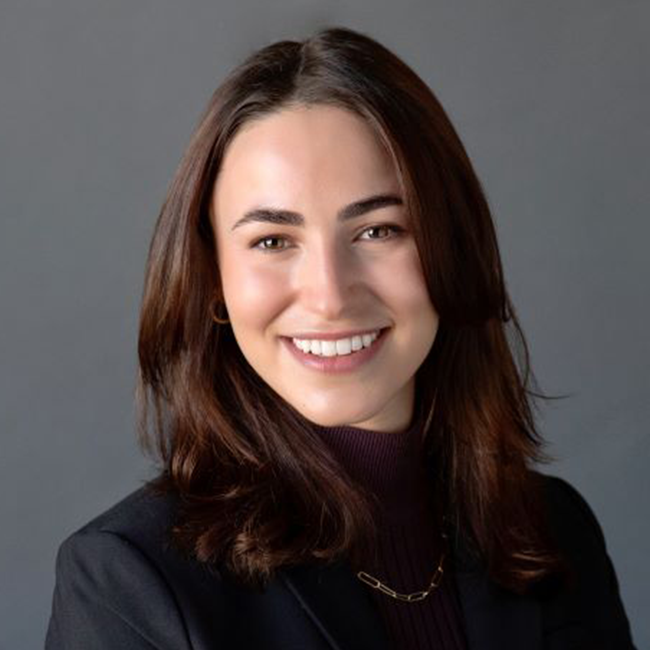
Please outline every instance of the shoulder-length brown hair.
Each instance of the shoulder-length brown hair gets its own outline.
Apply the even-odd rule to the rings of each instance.
[[[210,313],[222,298],[214,234],[209,217],[211,197],[225,149],[242,124],[294,104],[327,104],[346,108],[365,118],[387,145],[397,169],[430,297],[441,319],[435,343],[416,376],[418,416],[424,418],[426,451],[435,467],[430,480],[455,530],[475,556],[484,561],[493,580],[519,593],[560,567],[544,523],[539,476],[531,471],[531,462],[547,460],[532,414],[532,376],[526,344],[505,287],[494,227],[487,201],[459,137],[430,88],[397,56],[369,37],[345,28],[328,28],[303,41],[280,41],[261,49],[231,73],[213,95],[178,168],[156,224],[148,258],[139,332],[139,428],[144,449],[158,456],[161,470],[151,486],[180,496],[179,520],[172,533],[177,544],[203,563],[217,563],[249,585],[264,585],[279,566],[349,556],[354,562],[371,549],[374,532],[369,496],[354,484],[307,421],[260,378],[243,357],[229,325],[215,324]],[[515,363],[505,329],[509,322],[522,359]]]

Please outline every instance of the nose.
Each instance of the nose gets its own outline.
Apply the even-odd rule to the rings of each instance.
[[[352,286],[355,282],[353,263],[350,257],[342,247],[337,247],[336,242],[322,242],[317,246],[313,247],[305,253],[299,275],[300,293],[304,307],[324,320],[337,320],[350,307]]]

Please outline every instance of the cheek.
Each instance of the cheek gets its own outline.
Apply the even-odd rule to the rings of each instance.
[[[427,355],[432,346],[436,336],[439,323],[439,317],[430,298],[415,245],[411,249],[406,251],[394,265],[390,273],[385,273],[382,285],[384,289],[383,299],[388,304],[396,317],[398,326],[395,332],[395,342],[400,356],[405,360],[409,358],[418,360],[418,364]]]
[[[265,269],[257,267],[243,256],[235,252],[223,254],[221,270],[221,277],[225,300],[228,307],[229,316],[234,328],[253,328],[263,326],[279,311],[283,303],[285,283],[279,281]]]
[[[424,277],[415,245],[403,250],[400,255],[396,256],[389,265],[378,268],[378,286],[383,286],[383,298],[394,307],[397,314],[406,314],[411,317],[421,311],[432,308]]]

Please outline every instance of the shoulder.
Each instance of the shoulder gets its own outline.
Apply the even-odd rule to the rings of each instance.
[[[538,472],[534,472],[541,483],[543,495],[551,525],[559,536],[566,542],[572,539],[580,538],[583,542],[588,540],[602,550],[605,548],[605,540],[602,528],[593,510],[583,495],[568,481],[559,477]]]
[[[147,483],[127,495],[118,502],[96,516],[68,537],[63,544],[74,544],[78,539],[96,536],[101,537],[103,533],[119,537],[143,549],[153,549],[162,543],[175,519],[179,499],[171,494],[164,495],[156,494]]]
[[[618,578],[608,550],[602,527],[593,510],[583,495],[569,482],[561,478],[536,472],[541,484],[550,530],[572,573],[570,585],[544,601],[545,628],[560,630],[569,620],[589,622],[589,627],[594,630],[604,647],[633,648],[629,625],[620,594]]]
[[[185,648],[184,629],[169,580],[164,570],[166,549],[165,544],[166,531],[173,521],[174,498],[154,495],[146,486],[133,492],[74,532],[60,544],[56,559],[56,580],[46,648],[56,648],[101,647],[103,642],[123,643],[120,647],[135,648],[154,646],[164,648]],[[106,635],[95,638],[102,628],[111,629],[114,635],[112,640]]]
[[[129,494],[109,508],[96,516],[66,538],[60,545],[57,556],[57,569],[63,569],[68,564],[87,563],[96,572],[104,568],[113,575],[125,569],[134,571],[136,563],[141,572],[147,567],[152,568],[163,565],[172,551],[168,548],[169,530],[174,521],[177,501],[173,495],[157,495],[146,485]],[[109,579],[109,573],[103,576],[95,575],[96,579]]]
[[[124,578],[136,571],[141,575],[148,574],[150,579],[147,585],[152,588],[157,584],[161,594],[165,583],[173,583],[179,575],[183,575],[198,568],[198,563],[191,561],[171,544],[171,529],[178,516],[180,501],[179,497],[171,493],[163,494],[155,492],[148,483],[132,492],[73,532],[60,545],[57,555],[57,578],[70,567],[88,566],[86,573],[93,572],[95,584],[113,585],[120,576]]]
[[[615,578],[602,527],[593,510],[583,495],[568,481],[560,477],[534,472],[540,483],[550,532],[558,547],[570,564],[574,571],[591,575],[605,581],[608,585]]]

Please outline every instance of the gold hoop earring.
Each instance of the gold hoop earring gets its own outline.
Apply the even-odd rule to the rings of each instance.
[[[214,300],[210,305],[209,309],[211,317],[213,321],[219,324],[229,324],[229,318],[223,319],[215,315],[214,307],[215,305]],[[225,307],[225,303],[218,301],[218,308],[223,304]]]

